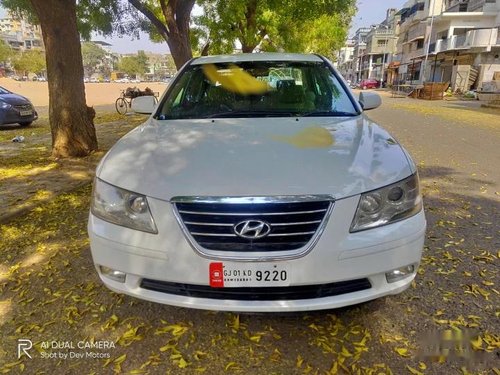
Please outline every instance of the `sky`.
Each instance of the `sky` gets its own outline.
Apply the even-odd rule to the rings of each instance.
[[[358,13],[353,18],[352,25],[348,36],[353,36],[356,30],[361,27],[369,27],[370,25],[382,22],[385,18],[387,9],[392,8],[401,9],[406,0],[357,0]]]

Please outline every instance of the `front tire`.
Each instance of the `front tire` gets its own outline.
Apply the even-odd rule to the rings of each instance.
[[[365,85],[361,88],[364,90],[368,89],[367,88],[367,86]]]
[[[19,125],[23,127],[26,127],[32,124],[32,121],[27,121],[29,122],[19,122]]]
[[[117,112],[120,114],[124,115],[126,114],[128,109],[128,105],[124,98],[118,98],[115,103],[115,107]]]

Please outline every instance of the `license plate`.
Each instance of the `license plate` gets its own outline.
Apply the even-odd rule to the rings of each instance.
[[[284,286],[289,286],[290,282],[290,268],[282,264],[243,263],[211,262],[209,268],[209,274],[210,286],[215,288],[236,287],[261,287]]]
[[[32,110],[22,110],[21,112],[20,110],[20,115],[23,116],[28,116],[32,115],[33,111],[32,113]]]

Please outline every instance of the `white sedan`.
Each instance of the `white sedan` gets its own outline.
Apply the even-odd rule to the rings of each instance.
[[[404,291],[414,279],[420,262],[426,227],[416,166],[404,148],[382,128],[367,118],[363,112],[381,105],[376,93],[362,93],[358,101],[328,60],[316,55],[282,54],[240,54],[229,56],[202,57],[190,61],[176,76],[155,108],[147,96],[135,99],[136,111],[151,112],[150,118],[119,141],[103,159],[97,168],[88,227],[93,259],[102,282],[114,291],[158,303],[201,309],[254,312],[300,311],[328,309],[355,304]],[[276,76],[285,77],[271,85]]]

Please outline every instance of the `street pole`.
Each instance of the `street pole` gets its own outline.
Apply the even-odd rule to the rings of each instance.
[[[422,82],[425,82],[426,78],[425,79],[426,70],[428,59],[430,47],[433,28],[434,18],[434,14],[435,0],[431,0],[429,10],[431,13],[431,21],[428,40],[426,50],[424,65],[422,69]]]
[[[384,49],[382,65],[382,75],[381,79],[380,88],[383,88],[384,77],[385,71],[385,67],[386,53],[389,42],[389,36],[387,36],[387,39],[385,39]],[[383,27],[388,31],[389,30],[389,26],[385,25],[379,25]]]

